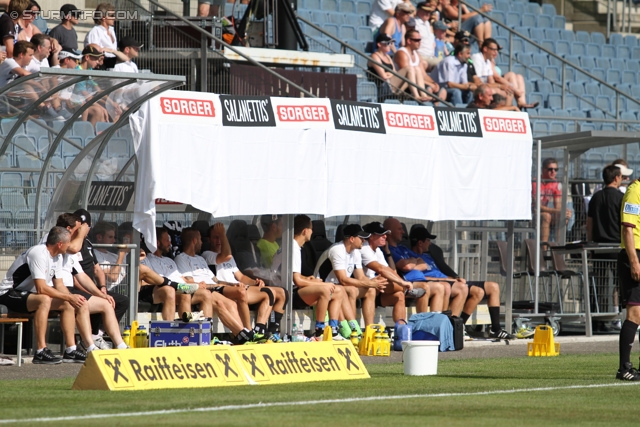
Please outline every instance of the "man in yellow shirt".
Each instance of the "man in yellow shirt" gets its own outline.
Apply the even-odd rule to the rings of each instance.
[[[282,216],[267,214],[269,215],[262,215],[260,221],[264,233],[262,238],[256,244],[261,254],[261,262],[264,267],[270,268],[272,264],[273,258],[279,248],[277,240],[282,238],[283,231],[282,224]]]
[[[618,256],[618,272],[620,291],[621,305],[626,308],[626,318],[621,328],[619,341],[620,367],[616,374],[617,379],[627,381],[640,381],[640,373],[635,369],[630,361],[630,354],[640,322],[640,263],[638,254],[640,250],[640,180],[635,180],[628,188],[622,200],[621,213],[621,238],[622,250]]]

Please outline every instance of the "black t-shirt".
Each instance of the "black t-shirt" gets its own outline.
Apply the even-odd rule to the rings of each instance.
[[[75,29],[67,29],[61,24],[52,29],[49,34],[49,35],[57,40],[63,49],[67,49],[78,50],[78,38]]]
[[[621,242],[620,227],[620,212],[623,195],[618,189],[611,187],[607,187],[595,193],[589,203],[588,210],[588,217],[592,219],[592,237],[594,242],[619,244]]]
[[[95,256],[92,244],[89,240],[85,238],[80,252],[82,257],[80,264],[82,267],[84,272],[97,284],[97,283],[94,271],[94,266],[99,263]]]
[[[0,18],[0,39],[2,44],[4,44],[4,40],[8,38],[16,39],[17,34],[16,33],[16,25],[7,13],[4,13]]]

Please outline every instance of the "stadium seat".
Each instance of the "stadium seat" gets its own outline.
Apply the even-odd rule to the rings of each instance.
[[[606,45],[602,45],[602,56],[608,58],[615,58],[617,54],[616,52],[616,48],[615,47],[611,45],[605,44]]]
[[[547,28],[543,29],[545,36],[546,39],[555,40],[556,42],[562,39],[561,34],[561,30],[553,28]]]
[[[596,68],[596,65],[595,58],[591,56],[586,55],[582,55],[580,58],[580,63],[581,67],[588,71],[594,68]]]
[[[516,1],[517,2],[511,2],[510,7],[510,11],[522,14],[526,12],[526,8],[524,3]]]
[[[565,124],[565,131],[568,133],[572,133],[576,132],[577,128],[576,123],[575,121],[567,121]]]
[[[545,39],[538,43],[541,44],[543,48],[550,52],[556,52],[556,42],[553,40]],[[546,51],[545,54],[547,54]]]
[[[630,71],[626,70],[622,72],[622,77],[621,82],[623,83],[632,84],[636,84],[637,82],[637,71]]]
[[[633,59],[626,59],[625,62],[625,69],[631,71],[639,72],[640,70],[640,64],[637,60]]]
[[[378,102],[377,87],[375,83],[371,82],[360,82],[357,86],[357,92],[358,100],[362,102]]]
[[[335,37],[339,37],[339,29],[338,25],[329,23],[322,24],[322,28],[328,33],[334,36]]]
[[[520,51],[515,53],[516,58],[518,62],[527,67],[533,64],[533,53],[529,52],[524,52]]]
[[[534,80],[540,79],[544,74],[543,67],[539,65],[533,64],[527,69],[527,70],[525,74],[527,79]]]
[[[534,28],[529,28],[529,30],[530,38],[534,41],[541,44],[541,40],[543,40],[545,36],[544,30],[543,28],[533,27]]]
[[[536,3],[527,3],[526,7],[527,11],[527,13],[535,15],[539,15],[541,13],[540,8],[540,6]]]
[[[521,24],[521,15],[516,12],[508,12],[504,18],[503,23],[509,27],[517,29]]]
[[[592,42],[600,45],[604,45],[606,42],[604,34],[603,34],[599,32],[592,32],[591,34],[591,38]]]
[[[577,110],[579,107],[579,103],[578,98],[574,95],[569,94],[565,94],[565,102],[564,109],[567,110]]]
[[[596,62],[596,67],[598,68],[602,68],[607,69],[612,66],[611,65],[609,58],[597,57],[595,58]]]
[[[573,42],[571,47],[571,51],[572,55],[575,55],[582,56],[586,55],[586,46],[584,43],[578,42]]]
[[[585,31],[576,31],[575,36],[576,34],[576,41],[581,42],[585,44],[591,43],[592,42],[591,37],[589,33]]]
[[[17,135],[14,139],[14,147],[16,155],[24,155],[26,154],[39,155],[39,152],[36,138],[32,136],[24,135]]]
[[[552,4],[542,4],[542,13],[546,15],[553,16],[557,14],[556,11],[555,6]]]
[[[611,101],[609,97],[607,96],[601,96],[603,95],[596,97],[596,106],[602,110],[609,112],[611,111]]]
[[[358,1],[356,4],[356,13],[361,14],[364,16],[370,15],[369,14],[371,10],[371,6],[368,2],[364,1]]]
[[[609,40],[609,44],[614,45],[614,46],[621,45],[624,43],[624,39],[622,35],[619,33],[612,33],[610,36]]]
[[[552,82],[561,83],[561,72],[559,68],[555,66],[546,66],[543,70],[543,75],[544,77]]]
[[[619,58],[626,59],[631,57],[631,49],[629,46],[623,45],[619,45],[617,46],[616,47],[617,57]]]
[[[347,14],[355,14],[356,12],[356,4],[354,1],[348,0],[341,0],[340,2],[340,6],[339,8],[340,12]]]
[[[318,10],[314,10],[312,13],[312,20],[315,25],[322,27],[323,25],[321,24],[329,23],[330,21],[329,15],[327,12]]]
[[[320,9],[326,11],[338,11],[338,1],[336,0],[320,0]]]
[[[321,5],[320,0],[302,0],[302,4],[304,9],[311,10],[319,10],[321,9]]]
[[[335,11],[331,11],[333,12],[328,12],[328,17],[329,21],[328,22],[336,24],[339,26],[351,23],[346,19],[348,19],[346,14]],[[350,21],[353,22],[355,21]]]
[[[581,96],[585,94],[585,88],[583,83],[581,82],[569,81],[568,84],[568,88],[570,92],[577,96]]]
[[[0,175],[0,192],[5,193],[11,192],[22,191],[23,183],[23,177],[21,173],[17,172],[2,172]]]
[[[554,111],[548,108],[541,108],[539,111],[539,116],[544,117],[553,117],[554,115]]]
[[[597,126],[593,123],[585,122],[580,122],[580,131],[584,132],[589,131],[593,131],[598,130]]]
[[[606,78],[606,72],[604,69],[598,68],[594,68],[590,71],[597,79],[601,80],[605,80]]]
[[[537,24],[539,28],[553,28],[553,18],[549,16],[545,15],[539,15],[537,18]]]
[[[340,28],[340,38],[343,40],[352,39],[356,39],[357,37],[356,27],[349,25],[341,25]]]
[[[540,92],[528,92],[527,95],[529,102],[533,103],[538,102],[540,106],[541,105],[545,105],[545,97],[547,96]]]
[[[17,159],[18,167],[22,169],[35,169],[40,170],[43,164],[42,160],[29,155],[22,154],[18,154]]]
[[[537,24],[537,14],[526,13],[522,15],[521,25],[524,27],[535,28]]]
[[[30,119],[26,122],[25,127],[26,135],[34,137],[37,139],[48,134],[48,131],[42,125],[46,126],[46,122],[42,120],[38,119]]]
[[[4,136],[8,134],[17,122],[17,119],[10,119],[4,118],[0,123],[0,135]],[[15,134],[16,135],[20,134],[24,134],[24,125],[20,124],[18,129]]]
[[[592,56],[595,57],[600,57],[601,55],[601,46],[597,44],[593,43],[589,43],[586,45],[587,53],[587,54]]]
[[[511,50],[514,52],[522,52],[526,49],[524,47],[525,43],[522,38],[518,37],[513,37],[512,42]],[[530,45],[531,44],[527,43],[526,44]]]
[[[495,6],[494,10],[496,9],[498,10],[505,11],[505,12],[510,10],[511,6],[510,2],[505,0],[496,0],[495,2]]]
[[[561,38],[564,40],[571,42],[575,42],[575,34],[573,31],[569,30],[561,30]]]
[[[635,47],[638,45],[638,41],[636,36],[634,35],[628,35],[624,37],[624,43],[625,45],[630,47],[631,48]]]
[[[611,68],[606,71],[606,81],[611,84],[615,85],[621,82],[622,77],[622,73],[621,70]]]
[[[563,108],[562,107],[562,96],[559,94],[552,93],[548,95],[547,103],[547,107],[555,110]]]
[[[551,121],[549,125],[549,132],[552,134],[558,134],[565,133],[566,131],[565,123],[561,121]]]
[[[357,29],[357,38],[360,40],[365,40],[370,41],[368,40],[373,40],[373,33],[371,27],[365,26],[359,26]]]
[[[536,120],[533,123],[532,127],[533,135],[537,137],[543,136],[547,136],[549,133],[549,125],[546,121]]]

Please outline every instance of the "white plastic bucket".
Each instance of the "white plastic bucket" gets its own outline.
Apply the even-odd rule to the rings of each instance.
[[[404,372],[405,375],[419,376],[432,375],[437,375],[439,341],[420,341],[402,341],[403,354]]]

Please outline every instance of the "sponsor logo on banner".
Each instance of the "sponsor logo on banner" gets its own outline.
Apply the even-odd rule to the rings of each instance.
[[[299,343],[253,346],[206,346],[147,348],[90,352],[74,383],[73,389],[130,390],[177,388],[212,387],[249,384],[268,384],[333,380],[341,380],[370,378],[368,373],[357,352],[350,342],[323,342],[319,343]]]
[[[90,186],[87,210],[103,210],[126,211],[133,193],[134,183],[103,181],[93,181]]]
[[[329,109],[324,105],[279,105],[275,107],[277,117],[280,122],[329,122]]]
[[[210,100],[209,100],[169,97],[160,97],[160,103],[161,109],[164,114],[187,116],[215,117],[215,112],[214,103]]]
[[[275,119],[271,104],[271,99],[268,97],[239,97],[224,95],[220,95],[220,99],[222,107],[222,120],[224,126],[275,126]]]
[[[500,117],[496,117],[484,116],[482,119],[483,127],[486,132],[512,133],[517,134],[527,134],[526,121],[520,118]]]
[[[331,105],[334,122],[334,127],[337,129],[378,133],[386,133],[380,104],[374,104],[337,100],[331,99]]]
[[[426,130],[431,131],[435,130],[435,121],[433,116],[428,114],[421,114],[396,111],[385,111],[386,125],[389,127],[417,130]]]
[[[474,109],[463,109],[449,108],[445,109],[439,108],[435,108],[436,119],[439,134],[444,135],[468,137],[483,137],[479,119],[478,110]]]

